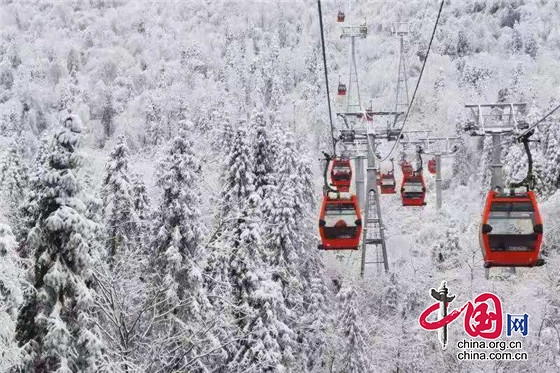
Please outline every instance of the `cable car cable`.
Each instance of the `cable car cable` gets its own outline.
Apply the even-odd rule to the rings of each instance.
[[[333,150],[333,155],[336,156],[336,140],[334,136],[334,127],[332,117],[331,105],[328,76],[326,54],[325,50],[324,33],[323,22],[322,17],[321,2],[322,1],[318,0],[318,6],[319,18],[321,37],[322,53],[324,66],[325,79],[327,96],[328,103],[329,119],[330,123],[331,135]]]
[[[387,156],[382,159],[378,158],[382,162],[388,159],[396,147],[399,142],[403,132],[413,104],[423,75],[428,58],[431,47],[439,21],[444,3],[444,1],[442,0],[434,27],[427,50],[425,58],[419,76],[414,92],[406,112],[400,132],[391,150]]]
[[[556,111],[559,109],[560,109],[560,105],[558,105],[541,119],[531,126],[523,133],[517,137],[518,141],[522,141],[523,137],[527,135],[528,133],[545,120]]]

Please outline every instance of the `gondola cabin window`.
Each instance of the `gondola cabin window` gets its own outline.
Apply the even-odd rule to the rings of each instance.
[[[325,227],[334,227],[339,228],[356,226],[356,221],[357,217],[353,203],[333,203],[331,204],[327,204],[326,208],[325,219]]]
[[[533,251],[536,246],[537,224],[534,208],[531,202],[518,202],[514,203],[508,202],[495,202],[491,205],[487,224],[491,229],[488,235],[491,249],[493,251]]]
[[[334,167],[333,168],[333,179],[338,180],[347,180],[351,173],[351,168],[347,166],[336,166]]]
[[[489,217],[488,223],[492,228],[491,234],[530,234],[534,233],[534,227],[533,212],[523,211],[491,211]]]
[[[423,191],[423,186],[421,182],[419,181],[407,181],[404,185],[404,193],[422,193]]]

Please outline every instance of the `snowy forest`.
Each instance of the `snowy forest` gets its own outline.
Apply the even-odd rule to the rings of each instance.
[[[326,56],[333,111],[337,111],[336,86],[348,80],[349,42],[341,38],[336,13],[344,11],[348,22],[367,23],[368,38],[355,40],[362,106],[380,110],[394,109],[400,45],[392,30],[396,22],[408,22],[410,32],[404,41],[410,95],[426,63],[407,125],[409,129],[459,137],[458,150],[442,160],[443,207],[435,209],[435,177],[426,175],[426,207],[403,208],[398,194],[380,197],[390,271],[370,269],[362,279],[359,275],[360,252],[332,253],[319,250],[318,214],[323,193],[323,151],[329,151],[331,137],[317,2],[313,0],[274,1],[150,0],[0,0],[0,372],[321,372],[342,373],[387,372],[560,372],[560,110],[536,127],[537,142],[531,142],[537,196],[545,230],[541,253],[547,264],[486,278],[478,235],[482,211],[490,185],[490,138],[472,137],[463,130],[472,114],[463,105],[484,102],[527,102],[523,115],[528,124],[535,123],[560,103],[560,0],[445,0],[429,56],[428,47],[440,0],[322,0]],[[459,360],[456,342],[467,337],[459,321],[449,326],[449,346],[443,351],[435,333],[419,326],[418,317],[434,301],[428,294],[445,279],[460,305],[487,291],[500,296],[505,313],[530,314],[528,335],[521,338],[527,361]],[[523,145],[512,142],[501,146],[505,181],[521,180],[528,169]],[[380,143],[381,156],[391,151],[392,143]],[[398,146],[394,158],[406,149]]]

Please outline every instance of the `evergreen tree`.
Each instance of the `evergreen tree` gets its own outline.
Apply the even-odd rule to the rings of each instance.
[[[302,199],[301,191],[302,187],[300,171],[298,161],[298,157],[291,134],[287,134],[284,139],[282,152],[277,160],[278,174],[277,178],[278,182],[273,198],[273,209],[270,224],[270,239],[269,246],[272,251],[271,263],[292,272],[294,271],[294,266],[298,261],[298,252],[301,247],[301,237],[298,233],[299,227],[303,220]]]
[[[545,195],[549,196],[555,193],[560,187],[560,125],[557,123],[550,125],[549,130],[550,132],[544,153],[544,161],[542,173],[543,188],[545,192]]]
[[[139,235],[138,239],[142,247],[146,247],[149,239],[150,214],[150,199],[144,182],[140,175],[133,173],[131,177],[132,189],[132,194],[134,210],[138,218],[139,230]]]
[[[0,187],[6,196],[11,200],[13,205],[17,206],[25,195],[27,186],[27,168],[22,159],[21,154],[18,150],[17,144],[13,144],[8,149],[7,153],[4,158],[0,170]]]
[[[237,332],[239,340],[235,347],[235,355],[227,367],[232,371],[242,371],[254,369],[261,371],[280,371],[293,368],[292,343],[287,344],[285,340],[292,340],[295,336],[292,330],[281,320],[289,319],[290,311],[286,308],[280,284],[271,280],[270,275],[263,260],[262,221],[258,208],[259,204],[259,196],[254,192],[249,198],[243,211],[239,213],[236,224],[231,226],[226,237],[231,250],[229,266],[229,281],[231,285],[234,306],[233,311],[237,326]]]
[[[22,296],[19,282],[23,279],[23,274],[21,260],[17,252],[17,242],[12,232],[10,227],[4,224],[0,224],[0,256],[2,259],[0,262],[0,303],[2,306],[0,310],[7,313],[10,317],[14,316],[14,311],[17,311],[17,307],[21,301]]]
[[[329,291],[323,278],[323,265],[319,253],[316,249],[316,238],[313,233],[315,228],[315,221],[307,216],[313,216],[316,210],[316,190],[311,167],[312,162],[298,145],[296,162],[297,178],[297,188],[300,199],[299,208],[300,223],[297,228],[299,239],[299,265],[298,272],[301,278],[303,292],[302,296],[303,306],[298,311],[299,324],[296,330],[300,348],[298,358],[302,361],[305,368],[310,371],[320,371],[325,369],[325,350],[328,338],[327,331],[330,322],[327,307],[327,298]]]
[[[85,206],[77,196],[81,188],[75,173],[80,165],[80,158],[76,151],[81,139],[80,123],[77,117],[69,116],[64,119],[61,127],[55,132],[53,148],[47,158],[44,172],[38,184],[45,191],[38,200],[39,210],[37,221],[29,233],[28,241],[31,251],[34,255],[34,291],[26,293],[25,302],[19,313],[16,331],[16,338],[21,348],[21,362],[14,370],[19,371],[96,372],[102,352],[101,343],[88,324],[93,291],[89,287],[92,271],[89,239],[91,235],[90,222],[85,216]]]
[[[278,110],[284,102],[284,98],[283,83],[280,76],[274,75],[272,78],[271,86],[271,90],[269,106],[272,111]]]
[[[527,174],[527,162],[528,162],[525,150],[522,146],[514,146],[509,148],[508,151],[503,154],[502,159],[504,178],[504,182],[506,186],[512,183],[519,182],[525,178]]]
[[[106,245],[108,250],[109,260],[132,247],[137,243],[138,235],[139,222],[134,203],[133,186],[130,179],[130,173],[128,167],[128,163],[129,151],[123,136],[119,136],[117,144],[110,154],[110,158],[106,165],[106,174],[103,181],[102,191],[103,213],[106,232]]]
[[[211,245],[206,269],[206,286],[213,307],[221,312],[231,309],[230,305],[233,291],[230,281],[230,263],[232,252],[232,248],[229,238],[229,232],[233,231],[240,213],[245,210],[247,202],[254,193],[254,178],[251,149],[247,141],[245,122],[241,120],[229,149],[229,153],[226,154],[226,161],[222,168],[221,179],[223,184],[220,220],[215,234],[216,238]],[[223,343],[232,337],[233,330],[223,330],[218,337]],[[236,352],[231,348],[225,350],[224,358],[231,360]],[[224,324],[228,322],[225,317],[221,316],[220,323]]]
[[[266,256],[267,264],[272,267],[272,278],[281,285],[284,302],[293,317],[301,316],[305,312],[303,296],[304,292],[304,280],[301,275],[301,268],[303,261],[310,259],[304,252],[306,230],[304,208],[305,204],[301,192],[304,188],[301,175],[297,172],[301,169],[298,161],[299,157],[290,133],[285,135],[280,154],[277,160],[277,183],[272,197],[272,208],[267,224],[267,246],[269,251]],[[298,328],[286,319],[281,319],[290,329],[282,340],[285,361],[293,362],[300,351],[296,351],[292,334]]]
[[[45,164],[53,147],[53,142],[46,136],[44,136],[38,150],[28,180],[28,191],[24,201],[20,207],[17,216],[18,223],[15,228],[16,239],[20,242],[20,255],[27,258],[31,254],[27,246],[27,237],[30,229],[35,225],[40,213],[40,209],[39,202],[44,196],[45,189],[42,181],[45,171]]]
[[[233,210],[238,210],[236,207],[242,208],[245,202],[254,190],[253,157],[247,139],[247,134],[245,128],[245,121],[241,121],[235,134],[233,144],[227,157],[224,169],[223,182],[224,188],[222,192],[222,202],[224,217]]]
[[[28,284],[24,280],[24,267],[22,261],[17,252],[17,243],[10,227],[4,224],[0,224],[0,326],[0,351],[2,351],[2,359],[0,359],[0,371],[8,371],[10,366],[14,363],[17,356],[17,348],[12,342],[14,337],[15,325],[17,318],[17,311],[23,300],[23,293],[27,288]]]
[[[365,327],[360,319],[358,311],[359,307],[358,303],[357,294],[352,285],[348,287],[341,289],[338,296],[341,306],[341,313],[339,319],[339,326],[341,330],[341,334],[345,337],[345,345],[339,365],[338,372],[351,373],[358,373],[371,371],[369,360],[366,352],[367,350],[364,334]]]
[[[461,248],[459,234],[452,221],[449,228],[445,231],[445,236],[438,240],[433,246],[431,250],[431,256],[433,261],[439,269],[451,269],[456,268],[460,265],[459,258],[459,253],[466,251]]]
[[[197,332],[205,327],[205,323],[210,319],[210,304],[204,291],[202,272],[200,263],[204,257],[201,247],[202,233],[199,208],[200,200],[197,172],[199,165],[192,148],[192,142],[186,139],[186,132],[181,132],[173,141],[165,159],[160,166],[157,184],[163,189],[163,198],[155,217],[156,236],[153,245],[156,265],[159,279],[165,289],[164,300],[165,307],[169,310],[175,310],[168,315],[170,335],[183,332],[188,343],[178,340],[164,347],[176,351],[168,366],[174,369],[179,369],[183,363],[204,352],[208,345],[208,336],[202,338],[195,343],[194,339]],[[205,363],[201,360],[189,367],[189,371],[206,371]]]
[[[262,111],[253,113],[252,126],[255,132],[255,139],[253,147],[254,163],[254,176],[255,174],[254,186],[257,193],[261,200],[265,198],[270,193],[270,189],[274,183],[273,176],[273,172],[274,160],[272,150],[273,150],[270,137],[268,124]]]

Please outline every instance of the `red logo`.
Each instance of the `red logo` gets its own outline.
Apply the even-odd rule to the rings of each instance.
[[[431,296],[438,301],[429,307],[420,315],[419,320],[420,326],[427,330],[437,330],[443,328],[443,332],[439,337],[444,349],[447,344],[447,325],[451,323],[455,320],[465,311],[464,324],[465,331],[472,337],[479,337],[487,339],[495,339],[499,338],[502,332],[503,323],[502,316],[502,307],[500,299],[495,294],[489,293],[482,293],[474,299],[474,304],[470,300],[459,309],[455,309],[448,314],[449,303],[455,299],[455,296],[448,296],[448,291],[445,280],[438,290],[431,289]],[[434,312],[439,310],[439,316],[437,321],[428,321],[428,317]]]

